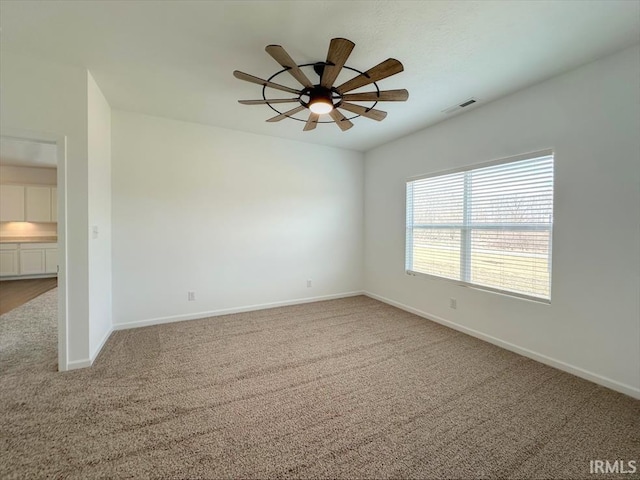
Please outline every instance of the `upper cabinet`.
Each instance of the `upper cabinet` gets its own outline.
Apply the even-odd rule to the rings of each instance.
[[[13,221],[42,222],[57,222],[57,187],[41,186],[0,185],[0,221],[4,222]]]
[[[25,206],[25,218],[27,222],[51,222],[51,187],[39,186],[27,186],[25,189]]]
[[[57,187],[52,187],[51,190],[51,221],[57,223],[58,219],[57,210],[58,209],[57,204]]]
[[[0,185],[0,221],[25,221],[25,187],[17,185]]]

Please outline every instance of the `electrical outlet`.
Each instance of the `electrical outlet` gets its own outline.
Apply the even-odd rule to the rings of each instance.
[[[195,301],[195,292],[191,291],[189,292],[188,293],[188,301]]]
[[[450,308],[452,309],[456,309],[457,307],[457,299],[452,297],[451,299],[450,297]]]
[[[307,288],[311,288],[312,286],[312,281],[313,280],[309,279],[307,281]]]

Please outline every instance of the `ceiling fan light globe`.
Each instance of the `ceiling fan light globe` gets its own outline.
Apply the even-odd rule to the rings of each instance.
[[[323,99],[317,99],[309,104],[309,108],[313,113],[318,114],[327,114],[333,110],[334,106],[330,101]]]

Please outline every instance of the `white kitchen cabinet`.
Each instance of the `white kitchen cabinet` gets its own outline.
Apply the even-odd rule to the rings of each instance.
[[[58,273],[58,252],[57,248],[47,248],[44,250],[45,254],[45,273]]]
[[[0,244],[0,276],[11,276],[19,274],[19,269],[18,244]]]
[[[0,276],[6,277],[33,276],[31,275],[43,276],[57,273],[58,269],[58,256],[57,243],[16,243],[14,244],[0,244]]]
[[[57,203],[57,187],[52,187],[51,190],[51,220],[52,222],[56,222],[58,221],[57,208],[58,208]]]
[[[0,221],[4,222],[15,221],[40,222],[57,222],[57,187],[30,185],[0,185]]]
[[[45,255],[43,249],[34,250],[28,249],[30,250],[20,249],[20,275],[42,274],[45,273]]]
[[[0,221],[4,222],[15,221],[25,221],[25,187],[18,185],[0,185]]]
[[[29,222],[51,222],[51,187],[41,186],[26,186],[25,197],[25,219]]]

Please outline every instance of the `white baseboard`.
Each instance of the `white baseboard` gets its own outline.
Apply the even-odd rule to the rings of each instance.
[[[370,292],[364,291],[364,295],[390,305],[464,333],[498,346],[505,349],[577,376],[603,386],[640,400],[640,389],[630,385],[624,384],[561,361],[488,335],[481,332],[455,323],[438,316],[434,315]]]
[[[99,354],[113,332],[111,327],[104,335],[96,349],[91,354],[89,359],[84,359],[72,361],[67,362],[67,369],[62,371],[72,370],[90,367],[93,363]]]
[[[71,361],[67,362],[67,371],[69,370],[73,370],[82,368],[86,368],[91,366],[92,362],[90,359],[81,359],[83,360],[79,360]]]
[[[92,365],[93,363],[101,351],[108,340],[110,336],[113,332],[113,328],[109,328],[105,333],[103,337],[94,352],[91,352],[90,361]]]
[[[113,330],[120,330],[150,326],[181,321],[200,319],[217,316],[267,309],[315,302],[350,297],[365,294],[361,291],[352,291],[343,293],[321,296],[275,302],[223,309],[188,314],[154,318],[124,323],[117,323],[113,325]]]

